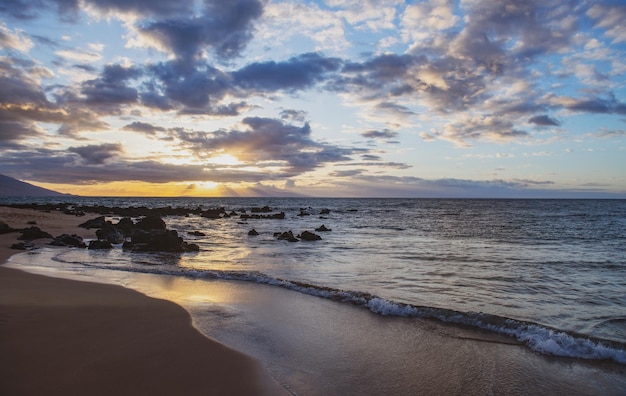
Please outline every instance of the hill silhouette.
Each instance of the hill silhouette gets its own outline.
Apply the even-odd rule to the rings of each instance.
[[[35,186],[31,184],[0,174],[0,197],[34,197],[57,196],[64,196],[69,195],[55,191]]]

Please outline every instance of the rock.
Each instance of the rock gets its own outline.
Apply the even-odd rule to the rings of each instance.
[[[328,232],[333,230],[326,227],[326,226],[322,224],[322,226],[319,226],[321,227],[315,229],[315,231],[320,232]]]
[[[35,221],[28,221],[27,224],[30,225],[37,225],[37,222]]]
[[[285,213],[283,212],[279,212],[281,213],[267,214],[269,215],[252,214],[250,215],[243,213],[239,217],[244,220],[251,219],[284,219],[285,217]]]
[[[144,218],[135,224],[135,227],[144,230],[166,230],[166,223],[162,220],[160,216],[151,215]]]
[[[200,236],[206,236],[206,234],[202,232],[198,231],[191,231],[193,232],[188,232],[189,235]]]
[[[302,209],[301,209],[300,213],[296,216],[308,216],[311,214],[306,211]]]
[[[86,228],[86,229],[97,228],[101,228],[107,221],[105,220],[105,216],[100,216],[93,219],[87,221],[79,225],[79,227]]]
[[[68,234],[63,234],[56,237],[48,244],[55,246],[65,246],[82,248],[86,248],[87,246],[81,237],[75,234],[70,235]]]
[[[225,213],[225,208],[221,207],[223,208],[219,208],[209,209],[203,212],[202,211],[201,217],[212,219],[220,219],[222,214]]]
[[[115,227],[123,232],[124,236],[130,236],[132,233],[135,227],[134,223],[130,217],[125,217],[121,219],[120,219],[117,224],[114,225]]]
[[[117,244],[124,242],[125,238],[125,234],[122,230],[117,228],[108,221],[103,227],[96,231],[96,235],[98,239],[107,240],[112,243]]]
[[[322,215],[326,215],[330,214],[330,210],[328,209],[322,209],[319,214]]]
[[[123,244],[123,249],[129,249],[135,252],[188,252],[199,251],[199,246],[195,244],[191,244],[184,242],[182,238],[178,236],[177,231],[164,229],[165,230],[152,229],[154,230],[147,231],[139,229],[135,231],[131,237],[131,241]]]
[[[16,231],[16,230],[9,226],[7,223],[0,221],[0,234],[3,234],[12,232]]]
[[[253,229],[249,231],[248,234],[250,236],[257,236],[260,234],[254,229]]]
[[[300,236],[301,239],[307,241],[315,241],[323,239],[319,235],[312,233],[308,231],[304,231]]]
[[[279,240],[286,240],[290,242],[298,242],[299,240],[293,235],[292,231],[288,231],[280,234],[278,237]]]
[[[29,250],[34,249],[34,245],[28,242],[20,242],[18,243],[12,244],[10,248],[12,249],[21,250]]]
[[[258,207],[252,207],[251,210],[252,213],[268,213],[272,211],[272,210],[269,206],[265,206],[260,208]]]
[[[43,238],[52,238],[52,235],[46,232],[41,230],[38,226],[32,226],[30,227],[22,230],[22,235],[16,239],[21,240],[33,240]]]
[[[91,240],[89,244],[87,249],[94,250],[112,249],[112,243],[107,240],[97,239],[99,240]]]

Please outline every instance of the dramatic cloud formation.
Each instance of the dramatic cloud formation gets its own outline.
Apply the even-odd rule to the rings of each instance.
[[[322,195],[487,196],[569,195],[568,191],[626,195],[625,158],[626,140],[626,29],[621,22],[626,16],[626,6],[610,1],[425,0],[421,1],[283,0],[208,0],[175,2],[163,0],[11,0],[0,5],[0,173],[34,182],[63,185],[117,182],[180,183],[179,192],[202,195],[207,185],[222,183],[222,191],[266,191]],[[134,194],[155,194],[159,191],[137,190]]]

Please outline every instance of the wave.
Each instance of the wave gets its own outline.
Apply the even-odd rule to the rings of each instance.
[[[361,307],[381,316],[391,316],[438,320],[445,323],[472,327],[511,337],[536,352],[547,355],[592,360],[609,360],[626,366],[626,343],[601,339],[553,328],[533,322],[518,320],[480,312],[463,312],[449,309],[408,304],[385,299],[367,292],[349,291],[297,281],[278,278],[255,271],[251,272],[220,270],[176,269],[124,267],[114,267],[90,263],[65,261],[58,256],[53,260],[75,264],[81,264],[90,268],[162,275],[181,276],[196,279],[207,279],[241,281],[274,286],[305,294]]]

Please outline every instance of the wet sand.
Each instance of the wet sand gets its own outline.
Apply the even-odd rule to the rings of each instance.
[[[258,361],[206,337],[193,327],[189,313],[172,302],[152,298],[122,287],[47,277],[0,266],[0,377],[0,395],[208,395],[266,395],[289,394],[267,372]],[[36,221],[39,227],[55,236],[66,233],[94,238],[94,230],[81,229],[76,226],[89,218],[19,209],[0,208],[0,219],[14,228],[25,228],[28,221]],[[19,251],[8,248],[17,240],[18,233],[0,234],[0,264]],[[40,246],[50,240],[37,240]]]

